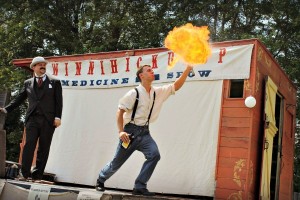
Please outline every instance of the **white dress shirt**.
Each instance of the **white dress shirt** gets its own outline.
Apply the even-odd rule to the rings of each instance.
[[[42,78],[42,80],[45,81],[46,79],[46,75],[44,74],[40,76],[39,77],[36,73],[35,76],[36,82],[38,82],[38,80],[41,76]]]
[[[169,84],[167,85],[155,87],[152,86],[150,91],[150,95],[142,85],[140,85],[137,87],[139,94],[139,100],[137,108],[134,119],[134,123],[137,125],[141,126],[146,124],[153,102],[153,98],[154,92],[155,90],[156,98],[155,96],[155,101],[150,120],[150,122],[154,122],[157,119],[163,103],[169,96],[175,94],[175,89],[174,84]],[[124,116],[123,117],[124,121],[124,125],[130,122],[133,109],[137,94],[136,93],[135,89],[132,89],[123,96],[119,101],[119,103],[118,108],[121,109],[125,110]]]

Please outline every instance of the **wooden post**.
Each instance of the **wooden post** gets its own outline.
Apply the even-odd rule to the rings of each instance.
[[[5,170],[6,154],[6,134],[5,130],[0,130],[0,177],[5,177]]]
[[[6,153],[6,131],[2,129],[4,129],[5,119],[5,115],[4,113],[0,113],[0,177],[5,177],[5,171]],[[0,91],[0,107],[4,107],[7,102],[8,101],[10,92],[8,91]]]

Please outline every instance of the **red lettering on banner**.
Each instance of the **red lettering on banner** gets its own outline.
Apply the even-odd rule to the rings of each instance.
[[[140,62],[142,61],[142,57],[139,57],[137,60],[137,68],[141,67],[140,66]]]
[[[104,75],[105,74],[104,70],[103,61],[101,59],[100,63],[101,71],[101,75]]]
[[[158,55],[152,55],[152,68],[155,69],[153,68],[158,68],[157,63],[157,59]]]
[[[226,48],[221,48],[219,54],[219,59],[218,63],[223,63],[222,57],[223,58],[226,54]]]
[[[171,65],[172,62],[174,58],[174,52],[168,52],[168,66]]]
[[[129,72],[130,71],[129,68],[129,64],[130,58],[128,56],[126,59],[126,70],[124,71]]]
[[[81,69],[82,65],[81,67],[82,62],[75,62],[76,66],[76,74],[74,75],[81,75]]]
[[[52,63],[53,75],[57,76],[58,74],[58,63]]]
[[[116,60],[110,60],[111,64],[111,73],[118,73],[117,64]]]
[[[68,76],[68,63],[65,63],[65,76]]]
[[[88,75],[93,75],[94,73],[93,74],[94,68],[94,62],[92,61],[90,61],[89,68]]]

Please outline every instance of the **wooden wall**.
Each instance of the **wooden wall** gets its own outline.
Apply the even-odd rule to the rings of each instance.
[[[220,137],[219,144],[219,150],[216,173],[216,177],[217,183],[216,188],[215,199],[254,199],[250,197],[254,195],[253,182],[256,169],[255,167],[256,163],[251,160],[250,152],[252,145],[258,143],[251,140],[251,135],[252,129],[251,125],[253,122],[253,111],[244,105],[244,98],[234,99],[228,98],[229,80],[224,81],[223,99],[221,115]],[[247,91],[244,95],[247,95]]]
[[[291,106],[287,109],[287,104],[295,105],[296,101],[296,89],[292,83],[264,46],[258,40],[249,41],[255,45],[253,51],[250,72],[250,78],[244,81],[244,98],[228,98],[230,84],[230,80],[224,80],[223,87],[223,95],[221,115],[218,154],[216,172],[216,184],[215,199],[259,199],[262,153],[263,145],[264,123],[264,92],[265,76],[269,76],[274,81],[278,88],[279,93],[283,96],[284,102],[284,121],[282,143],[282,162],[280,178],[279,199],[292,199],[293,159],[295,116],[295,109]],[[244,104],[244,99],[250,95],[254,96],[258,102],[253,109],[247,108]]]
[[[279,199],[293,199],[293,186],[294,152],[295,133],[296,101],[296,88],[288,77],[284,72],[279,66],[277,62],[273,59],[271,54],[267,51],[265,47],[259,43],[257,46],[257,67],[259,71],[262,76],[267,75],[272,79],[278,88],[278,92],[283,98],[283,121],[282,144],[281,169],[280,174]]]

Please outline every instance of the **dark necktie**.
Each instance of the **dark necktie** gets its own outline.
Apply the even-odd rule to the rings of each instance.
[[[42,87],[41,86],[43,82],[43,77],[38,77],[38,87]]]

